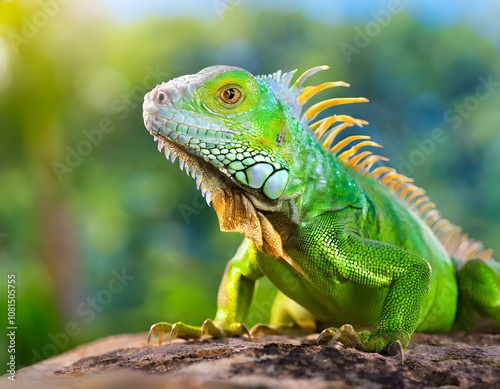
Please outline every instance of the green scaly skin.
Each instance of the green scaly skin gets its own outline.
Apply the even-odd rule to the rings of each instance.
[[[212,66],[198,73],[177,78],[158,86],[144,97],[144,124],[171,160],[179,159],[180,168],[191,174],[208,202],[212,202],[223,231],[238,231],[245,237],[238,251],[228,264],[219,291],[217,312],[214,320],[207,320],[200,326],[162,322],[151,326],[150,337],[160,334],[160,344],[164,337],[197,338],[204,335],[219,337],[288,332],[291,322],[306,333],[323,330],[319,340],[339,341],[347,346],[370,352],[390,353],[407,347],[414,331],[439,332],[457,329],[500,331],[500,264],[493,259],[473,259],[465,262],[452,259],[430,228],[386,187],[373,177],[343,163],[315,139],[300,111],[302,107],[297,98],[304,90],[299,80],[291,88],[286,87],[292,74],[257,77],[242,69],[225,66]],[[279,290],[268,326],[258,326],[250,333],[243,323],[250,307],[256,280],[267,276]]]

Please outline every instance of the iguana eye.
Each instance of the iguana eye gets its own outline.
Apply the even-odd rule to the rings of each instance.
[[[242,96],[242,94],[240,90],[235,87],[227,87],[229,88],[224,88],[219,91],[218,96],[222,101],[223,102],[227,104],[233,105],[239,102]]]

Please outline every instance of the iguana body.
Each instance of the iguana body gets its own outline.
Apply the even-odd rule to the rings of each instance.
[[[178,157],[180,167],[192,175],[208,202],[212,202],[223,231],[237,231],[246,236],[240,248],[228,265],[219,290],[217,315],[214,320],[207,320],[200,328],[183,324],[158,323],[152,327],[150,335],[170,333],[172,337],[192,338],[207,334],[217,337],[248,334],[243,322],[250,306],[256,279],[267,276],[279,290],[271,315],[270,327],[259,326],[252,332],[285,331],[292,323],[307,333],[324,330],[322,335],[365,351],[386,352],[398,344],[407,347],[414,330],[434,332],[458,329],[500,331],[500,265],[480,243],[462,235],[460,229],[442,218],[423,190],[413,185],[412,180],[387,167],[372,167],[376,162],[386,159],[360,149],[366,146],[380,147],[366,136],[350,136],[339,142],[337,135],[346,128],[367,123],[341,114],[316,120],[316,116],[326,108],[341,104],[367,101],[362,98],[325,100],[302,112],[303,105],[315,94],[327,88],[348,85],[341,82],[327,83],[314,87],[304,87],[302,82],[324,66],[311,69],[290,86],[294,72],[255,77],[243,69],[225,66],[213,66],[193,75],[180,77],[158,86],[145,96],[144,123],[172,163]]]

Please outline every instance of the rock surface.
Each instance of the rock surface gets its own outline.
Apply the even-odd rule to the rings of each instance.
[[[315,337],[301,338],[291,338],[283,336],[267,336],[253,342],[235,338],[218,340],[184,341],[180,340],[164,346],[146,347],[146,334],[120,335],[98,340],[37,364],[17,371],[15,384],[5,378],[0,379],[0,388],[154,388],[301,388],[425,388],[431,387],[454,388],[500,388],[500,335],[455,333],[444,335],[416,334],[405,355],[406,361],[403,366],[399,358],[366,353],[336,345],[327,347],[315,345]]]

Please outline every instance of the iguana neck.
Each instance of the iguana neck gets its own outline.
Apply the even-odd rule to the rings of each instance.
[[[317,141],[313,139],[308,130],[302,128],[302,124],[298,124],[297,135],[299,141],[295,156],[292,160],[291,168],[294,172],[290,175],[295,178],[290,181],[284,197],[289,196],[294,204],[292,208],[296,209],[300,221],[302,222],[323,213],[348,207],[361,208],[363,204],[363,196],[356,184],[347,172],[345,166],[337,160],[335,156],[325,151]]]

